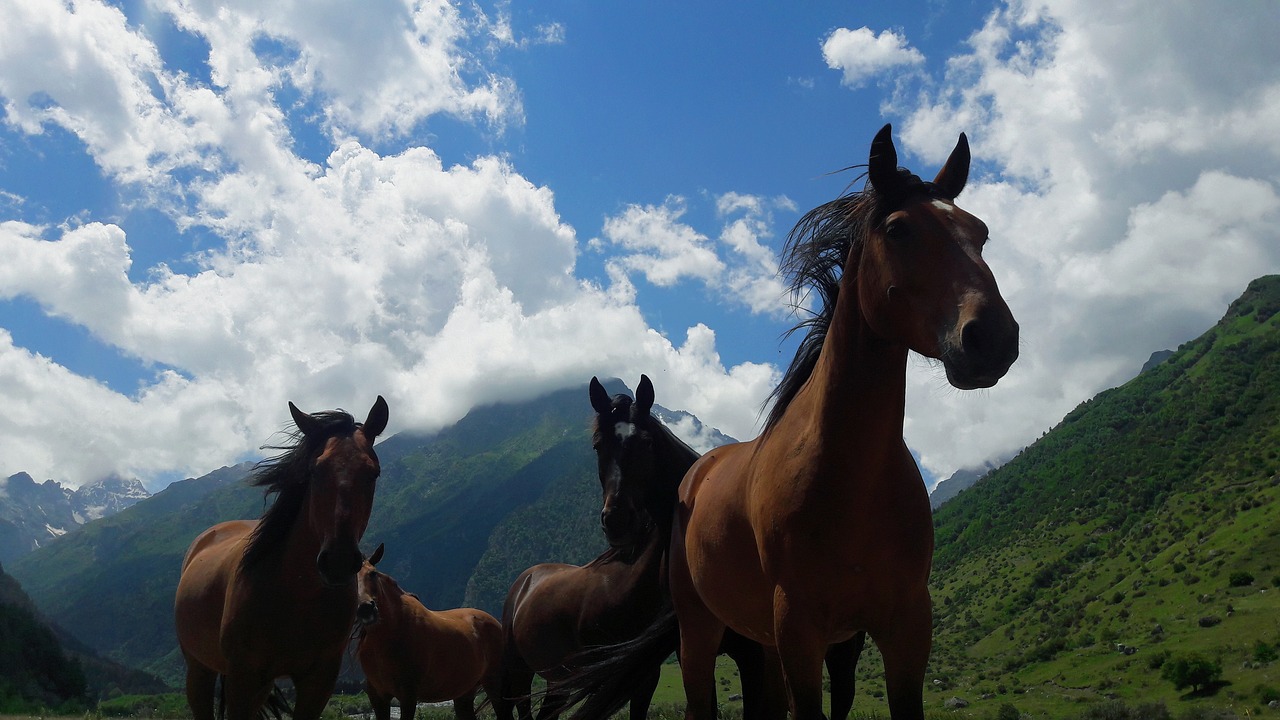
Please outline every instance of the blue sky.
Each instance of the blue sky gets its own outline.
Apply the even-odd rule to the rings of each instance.
[[[930,177],[964,130],[975,151],[970,185],[958,202],[993,228],[986,256],[1023,328],[1022,359],[995,389],[965,394],[948,388],[940,369],[919,358],[910,364],[906,438],[930,479],[1014,453],[1095,392],[1128,380],[1152,351],[1174,347],[1208,328],[1254,276],[1280,271],[1280,54],[1267,32],[1280,24],[1280,7],[1270,3],[956,2],[741,4],[543,2],[302,4],[0,1],[0,242],[0,476],[22,471],[78,486],[113,472],[142,478],[151,488],[251,456],[287,419],[286,400],[311,410],[342,406],[360,414],[380,392],[391,402],[391,431],[437,429],[476,405],[583,383],[593,375],[654,378],[659,400],[743,439],[755,435],[759,408],[795,348],[779,338],[793,320],[775,276],[777,249],[801,213],[844,192],[879,126],[892,121],[902,164]]]

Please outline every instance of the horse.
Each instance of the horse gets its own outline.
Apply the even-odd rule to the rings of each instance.
[[[550,683],[539,710],[539,720],[556,717],[566,698],[555,690],[555,682],[567,676],[569,658],[587,647],[612,643],[639,635],[667,603],[662,570],[678,482],[699,455],[650,414],[655,394],[649,377],[642,376],[634,400],[622,393],[611,398],[598,379],[593,377],[588,388],[594,413],[592,438],[603,495],[600,525],[610,548],[584,566],[548,562],[526,569],[512,584],[503,608],[504,654],[503,701],[494,703],[499,720],[510,720],[513,700],[522,720],[532,720],[530,689],[535,672]],[[661,671],[656,663],[635,677],[628,699],[632,720],[644,720]]]
[[[388,422],[388,405],[380,395],[362,424],[341,410],[307,414],[288,403],[296,428],[287,444],[269,447],[281,453],[259,464],[250,482],[277,496],[259,520],[236,520],[217,524],[195,537],[184,558],[175,599],[175,622],[180,650],[186,662],[186,696],[195,720],[213,720],[216,682],[221,677],[221,705],[232,720],[250,720],[263,710],[278,678],[291,677],[296,690],[295,720],[318,719],[332,692],[351,633],[356,611],[356,575],[364,558],[358,546],[369,519],[380,465],[372,444]]]
[[[499,720],[511,720],[511,699],[519,710],[520,720],[532,720],[530,689],[535,672],[549,682],[538,715],[539,720],[554,718],[569,702],[572,692],[559,688],[558,682],[570,676],[575,661],[593,648],[636,637],[670,605],[665,580],[665,562],[679,483],[699,455],[652,414],[655,394],[651,379],[642,374],[633,399],[623,394],[611,397],[594,376],[588,388],[594,414],[592,439],[603,496],[600,525],[610,548],[584,567],[557,563],[540,564],[524,571],[512,585],[502,610],[505,641],[503,700],[495,704]],[[767,711],[767,662],[758,645],[727,632],[721,649],[737,662],[744,689],[744,716],[755,720]],[[829,659],[834,713],[844,719],[852,705],[854,673],[862,637],[832,649]],[[644,720],[660,675],[661,661],[675,648],[673,643],[668,652],[625,678],[618,699],[629,704],[631,720]]]
[[[356,614],[358,625],[357,657],[366,677],[366,689],[376,720],[389,720],[392,698],[399,700],[402,720],[413,720],[417,702],[453,701],[456,716],[464,720],[475,720],[475,694],[483,686],[489,698],[500,697],[498,681],[502,658],[502,629],[500,623],[486,612],[469,608],[435,611],[426,608],[416,595],[404,591],[391,576],[377,570],[376,566],[383,556],[384,546],[380,545],[363,565],[358,576],[359,602]]]
[[[815,292],[822,304],[796,327],[807,331],[772,398],[774,403],[756,440],[712,449],[683,478],[673,524],[669,572],[674,614],[657,621],[625,651],[638,658],[676,632],[689,720],[715,719],[714,657],[727,628],[772,649],[779,658],[792,716],[798,720],[822,719],[821,666],[828,647],[866,630],[882,654],[890,715],[896,720],[923,719],[923,683],[932,640],[932,608],[928,586],[933,550],[933,529],[928,497],[917,466],[902,438],[908,351],[940,361],[950,384],[961,390],[994,387],[1017,359],[1019,328],[981,254],[989,232],[984,222],[954,204],[968,179],[970,151],[964,134],[932,183],[898,167],[889,124],[871,142],[866,186],[807,212],[789,235],[782,264],[797,298]]]

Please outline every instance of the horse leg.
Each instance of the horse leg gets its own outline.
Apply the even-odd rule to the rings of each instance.
[[[520,657],[507,654],[503,664],[496,690],[488,690],[497,720],[512,720],[513,704],[519,720],[533,720],[531,696],[533,673]]]
[[[826,640],[808,619],[814,615],[794,605],[785,591],[779,586],[774,592],[774,626],[777,649],[789,695],[793,720],[826,720],[822,710],[823,693],[822,682],[822,664],[828,648]]]
[[[332,694],[341,666],[341,654],[331,660],[323,660],[304,675],[292,677],[297,695],[292,720],[314,720],[321,716]]]
[[[866,632],[859,632],[847,641],[831,645],[827,652],[825,661],[830,680],[831,716],[832,720],[846,720],[854,703],[857,663],[865,644]]]
[[[474,703],[476,693],[473,691],[454,699],[453,703],[455,715],[459,720],[476,720],[476,715]],[[403,716],[401,720],[405,720]]]
[[[639,681],[630,699],[629,716],[631,720],[646,720],[651,700],[661,677],[661,666],[654,668],[650,674]]]
[[[223,693],[225,713],[227,720],[259,720],[259,714],[274,686],[272,678],[257,678],[242,673],[223,676]]]
[[[184,654],[186,662],[186,695],[194,720],[214,720],[215,713],[214,708],[216,685],[218,674],[214,671],[202,665],[192,657]]]
[[[374,714],[375,720],[390,720],[391,696],[382,694],[376,691],[374,687],[366,681],[366,693],[369,699]]]
[[[568,698],[564,695],[556,692],[549,686],[542,699],[539,709],[538,720],[553,720],[558,717],[565,708]]]
[[[886,691],[891,717],[895,720],[922,720],[924,716],[922,695],[927,663],[931,647],[932,615],[930,598],[927,590],[922,590],[899,607],[888,627],[873,637],[882,654],[885,669]]]

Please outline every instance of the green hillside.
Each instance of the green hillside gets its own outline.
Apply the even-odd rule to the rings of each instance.
[[[369,549],[384,541],[388,549],[381,567],[434,608],[462,606],[470,582],[476,587],[474,603],[498,614],[507,588],[524,566],[515,561],[580,560],[595,556],[603,545],[595,521],[600,499],[587,425],[592,414],[585,385],[532,401],[478,408],[456,424],[433,436],[397,435],[377,445],[382,468],[374,510],[363,544]],[[252,466],[245,464],[174,484],[152,498],[55,541],[15,562],[12,569],[43,613],[92,648],[114,660],[158,674],[176,687],[182,678],[172,620],[172,606],[182,555],[197,533],[221,520],[255,517],[263,510],[262,492],[241,482]],[[605,383],[610,392],[625,392],[623,384]],[[508,542],[519,542],[519,553],[507,552]]]
[[[1280,374],[1280,276],[1256,280],[1216,326],[1134,380],[1083,403],[1039,441],[936,512],[937,546],[934,575],[935,647],[931,663],[933,704],[956,694],[980,709],[1010,703],[1023,711],[1050,710],[1115,698],[1132,704],[1162,701],[1171,709],[1199,705],[1280,715],[1265,705],[1280,697],[1280,669],[1275,649],[1280,643]],[[1221,663],[1223,683],[1188,695],[1161,678],[1162,662],[1195,651]]]
[[[0,713],[20,713],[36,711],[42,708],[58,708],[64,711],[75,712],[87,706],[86,680],[80,664],[67,656],[53,632],[38,616],[33,605],[16,581],[0,567]]]

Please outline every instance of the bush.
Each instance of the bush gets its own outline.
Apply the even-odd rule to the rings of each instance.
[[[1197,691],[1217,682],[1221,679],[1222,668],[1220,663],[1204,657],[1196,653],[1190,653],[1169,658],[1161,668],[1161,678],[1173,683],[1177,691],[1187,688]]]
[[[1229,579],[1229,587],[1245,587],[1253,584],[1255,578],[1252,574],[1246,571],[1238,571],[1230,574]]]
[[[1004,703],[1000,705],[995,717],[996,720],[1020,720],[1021,715],[1015,706],[1010,703]]]
[[[1269,663],[1276,660],[1280,656],[1280,652],[1276,647],[1260,640],[1256,642],[1253,655],[1254,661],[1260,663]]]

